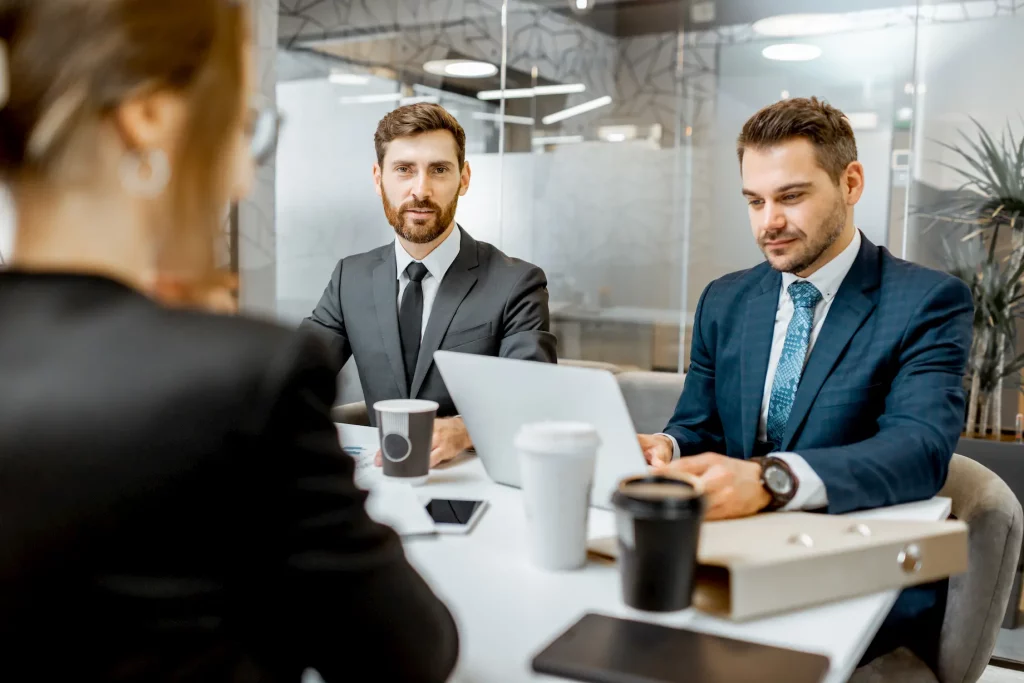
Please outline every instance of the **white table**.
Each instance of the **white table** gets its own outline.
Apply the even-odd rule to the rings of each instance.
[[[525,523],[519,490],[491,483],[477,458],[467,458],[451,467],[432,471],[430,481],[418,491],[428,497],[486,499],[491,505],[470,535],[414,539],[404,543],[409,559],[451,609],[459,628],[461,655],[452,681],[463,683],[502,683],[562,680],[535,674],[529,669],[532,658],[566,628],[588,611],[654,622],[745,640],[823,654],[831,661],[826,683],[846,683],[897,597],[895,590],[741,624],[717,618],[691,609],[668,615],[652,615],[627,608],[622,602],[617,567],[592,562],[578,572],[546,572],[530,565],[525,542]],[[931,521],[947,518],[951,502],[945,497],[923,502],[856,514],[861,517]],[[376,430],[339,425],[343,444],[376,448]],[[614,535],[612,512],[591,509],[590,537]]]

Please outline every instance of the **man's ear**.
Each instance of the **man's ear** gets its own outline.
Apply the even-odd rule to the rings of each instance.
[[[858,161],[854,161],[846,169],[843,182],[845,186],[846,196],[846,202],[848,206],[852,206],[856,204],[863,194],[865,185],[864,168],[862,164]]]
[[[461,172],[459,196],[465,196],[469,189],[471,178],[471,170],[469,162],[465,161]]]
[[[378,163],[374,163],[373,168],[373,175],[376,194],[380,197],[384,196],[383,195],[382,184],[382,178],[381,169]]]

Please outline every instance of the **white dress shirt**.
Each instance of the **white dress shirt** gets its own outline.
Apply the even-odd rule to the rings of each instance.
[[[426,328],[432,308],[442,280],[461,250],[461,231],[457,224],[448,237],[420,262],[427,268],[428,273],[421,282],[423,297],[423,310],[421,332],[421,337]],[[405,269],[415,260],[396,239],[395,244],[398,284],[398,305],[400,309],[403,294],[409,282]]]
[[[767,421],[772,387],[794,308],[788,289],[791,284],[798,281],[807,281],[814,285],[823,297],[814,309],[813,322],[806,359],[810,357],[813,347],[840,286],[856,260],[861,244],[860,230],[855,230],[854,238],[842,252],[806,279],[798,277],[791,273],[783,273],[781,289],[778,304],[757,432],[758,441],[766,441]],[[783,509],[788,510],[821,508],[828,504],[827,493],[824,484],[805,459],[795,453],[775,453],[771,455],[785,461],[793,471],[799,482],[796,495]],[[673,457],[677,459],[680,455],[678,443],[673,437],[669,437],[673,444]]]

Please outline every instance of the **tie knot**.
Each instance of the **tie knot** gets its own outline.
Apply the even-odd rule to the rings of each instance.
[[[421,282],[429,272],[426,266],[419,262],[411,262],[407,267],[405,272],[411,282]]]
[[[794,308],[813,308],[822,300],[822,296],[818,289],[812,284],[806,281],[799,281],[791,284],[787,290],[794,304]]]

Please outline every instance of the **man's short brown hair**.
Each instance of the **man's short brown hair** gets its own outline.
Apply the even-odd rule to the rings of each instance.
[[[398,108],[387,114],[379,123],[374,139],[378,163],[382,165],[388,145],[397,138],[408,137],[439,130],[450,131],[455,138],[459,168],[461,170],[465,161],[466,136],[464,130],[457,120],[445,109],[441,105],[430,103],[417,103]]]
[[[819,166],[828,173],[834,183],[838,185],[841,175],[851,163],[857,160],[857,150],[854,134],[849,121],[840,110],[815,97],[786,99],[761,109],[745,123],[737,141],[737,151],[741,167],[745,148],[766,149],[796,138],[806,138],[814,147]]]

